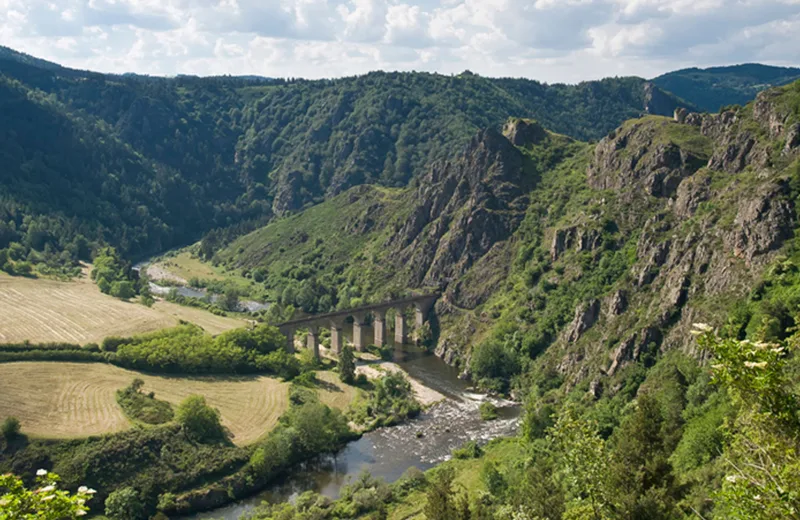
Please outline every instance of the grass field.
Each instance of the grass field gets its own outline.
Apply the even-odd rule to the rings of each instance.
[[[151,309],[139,304],[126,302],[101,293],[94,283],[85,278],[72,282],[16,277],[0,274],[0,342],[4,343],[28,340],[32,342],[50,342],[59,341],[79,343],[98,342],[110,335],[126,336],[173,326],[181,319],[197,324],[213,334],[245,325],[243,321],[231,318],[216,316],[204,310],[180,306],[166,302],[158,302]]]
[[[115,400],[116,390],[126,387],[137,377],[145,381],[143,392],[155,392],[156,397],[176,405],[189,395],[198,394],[204,396],[208,403],[220,411],[223,423],[231,432],[235,443],[241,445],[252,443],[273,428],[288,406],[288,383],[263,376],[233,377],[187,377],[147,375],[113,366],[99,363],[16,362],[0,364],[0,420],[11,415],[21,420],[23,432],[34,437],[57,438],[72,438],[120,431],[132,427]],[[330,406],[344,410],[352,401],[359,390],[340,382],[336,374],[329,372],[319,372],[318,377],[322,382],[318,391],[321,401]]]
[[[166,255],[149,266],[148,273],[153,278],[161,278],[176,279],[180,281],[187,281],[193,277],[204,279],[221,280],[227,278],[215,270],[211,264],[204,263],[197,258],[192,256],[188,250],[184,249],[174,254]]]
[[[345,409],[350,405],[357,395],[358,389],[352,386],[342,383],[336,373],[330,372],[317,372],[317,377],[321,382],[319,386],[318,393],[321,402],[333,408]]]
[[[37,437],[56,438],[80,437],[124,430],[131,427],[115,400],[115,391],[129,385],[136,376],[145,381],[143,392],[154,391],[157,398],[176,404],[191,394],[203,395],[209,404],[220,410],[223,424],[232,432],[234,442],[241,445],[251,443],[273,428],[288,405],[288,384],[269,377],[191,378],[146,375],[104,364],[57,363],[50,362],[20,362],[0,364],[0,417],[15,416],[21,421],[23,433]]]

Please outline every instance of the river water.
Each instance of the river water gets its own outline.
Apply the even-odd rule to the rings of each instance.
[[[450,458],[451,451],[471,439],[482,443],[498,437],[515,435],[519,422],[519,407],[508,401],[497,399],[471,391],[467,382],[459,379],[456,371],[435,356],[413,346],[395,346],[394,361],[419,382],[442,393],[448,398],[425,411],[417,418],[398,426],[378,429],[350,443],[336,455],[311,462],[293,471],[285,478],[257,495],[222,508],[192,516],[195,520],[210,519],[235,520],[264,501],[274,503],[292,500],[304,491],[311,490],[336,499],[342,487],[365,470],[390,482],[397,480],[410,466],[425,470]],[[494,421],[481,421],[478,407],[485,400],[490,400],[499,407],[500,417]]]

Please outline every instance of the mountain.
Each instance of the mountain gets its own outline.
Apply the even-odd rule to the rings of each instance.
[[[753,416],[751,400],[763,387],[742,385],[767,367],[742,348],[775,353],[774,365],[786,366],[779,388],[764,386],[795,403],[797,357],[773,341],[794,345],[800,282],[798,203],[800,199],[800,82],[760,92],[754,102],[713,115],[679,110],[673,118],[650,115],[623,123],[594,145],[549,131],[536,121],[512,118],[501,130],[481,130],[453,157],[433,163],[411,187],[394,189],[363,185],[242,237],[217,252],[213,261],[229,270],[258,279],[274,292],[278,304],[317,313],[397,296],[409,289],[442,289],[433,322],[435,352],[481,387],[525,399],[526,413],[522,426],[532,464],[508,463],[493,469],[505,478],[505,492],[492,491],[492,506],[530,507],[544,518],[557,518],[576,504],[553,504],[543,497],[563,496],[562,487],[546,488],[556,471],[534,469],[550,460],[554,422],[568,415],[609,448],[600,455],[609,469],[599,477],[611,494],[608,518],[681,518],[691,510],[707,518],[728,518],[725,507],[743,508],[741,495],[724,487],[737,479],[727,460],[759,460],[761,445],[729,443],[725,433],[751,440],[750,431],[770,432],[787,444],[762,448],[793,462],[799,427],[793,403],[789,429],[773,430],[779,415]],[[728,339],[712,354],[690,332],[698,323]],[[747,389],[730,391],[711,382],[709,372],[723,367],[728,355],[733,359],[729,383]],[[592,477],[583,450],[574,471],[588,482]],[[785,516],[764,512],[735,516],[766,519]],[[757,512],[764,495],[757,495],[751,507]],[[769,503],[786,504],[777,493]],[[470,472],[458,461],[456,470]]]
[[[62,250],[75,261],[75,243],[110,243],[134,259],[192,241],[212,229],[223,228],[234,235],[362,184],[402,187],[420,176],[430,162],[448,157],[481,128],[499,127],[509,114],[537,118],[555,130],[582,139],[599,139],[623,120],[646,113],[671,114],[676,106],[689,106],[640,78],[615,78],[572,85],[546,85],[532,80],[483,78],[469,73],[454,77],[417,73],[374,73],[359,77],[317,81],[262,81],[248,77],[164,78],[135,75],[108,75],[66,68],[4,48],[0,54],[0,79],[6,92],[2,152],[9,157],[4,173],[0,250],[15,244],[15,256],[55,265]],[[32,237],[41,227],[50,228],[48,237]],[[91,154],[102,156],[86,162]]]
[[[437,307],[441,324],[437,352],[469,373],[473,346],[506,341],[509,330],[515,330],[518,353],[566,376],[573,386],[586,378],[612,381],[622,367],[665,349],[686,348],[690,323],[724,315],[735,302],[744,302],[778,251],[791,243],[797,221],[794,206],[800,135],[800,81],[781,89],[765,91],[749,106],[715,115],[680,112],[676,120],[655,115],[628,121],[593,146],[550,131],[535,121],[514,118],[505,125],[503,134],[493,130],[479,132],[458,154],[430,166],[411,188],[391,190],[362,186],[238,239],[215,254],[214,261],[232,270],[261,271],[276,300],[315,312],[400,294],[406,288],[438,287],[445,292]],[[741,330],[757,328],[761,315],[754,311]]]
[[[703,111],[716,112],[723,107],[736,104],[743,105],[752,100],[759,92],[770,87],[788,84],[800,78],[800,68],[778,67],[759,64],[742,64],[733,66],[708,68],[704,69],[694,68],[684,69],[668,73],[653,79],[653,83],[683,99],[689,100]]]

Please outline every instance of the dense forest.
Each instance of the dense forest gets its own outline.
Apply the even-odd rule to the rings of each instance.
[[[111,244],[130,260],[194,241],[209,230],[220,229],[222,238],[251,230],[257,225],[365,182],[402,187],[419,175],[430,161],[443,158],[463,146],[477,129],[501,124],[509,114],[539,118],[554,129],[582,139],[598,139],[624,120],[648,111],[670,115],[678,100],[637,78],[616,78],[574,85],[547,85],[532,80],[484,78],[467,73],[457,76],[409,73],[378,73],[327,81],[291,81],[250,78],[159,78],[131,75],[106,75],[69,69],[6,49],[0,54],[0,83],[3,181],[0,214],[0,250],[7,250],[23,275],[29,264],[55,268],[87,257],[98,244]]]

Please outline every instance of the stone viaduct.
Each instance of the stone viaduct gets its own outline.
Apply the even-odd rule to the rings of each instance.
[[[353,343],[356,349],[362,351],[371,343],[380,346],[385,344],[387,336],[386,311],[396,309],[394,328],[394,338],[396,343],[406,343],[408,332],[404,310],[412,306],[415,310],[415,323],[417,330],[422,326],[440,293],[424,294],[382,303],[367,305],[351,309],[309,316],[285,322],[278,325],[279,330],[287,337],[289,351],[293,353],[295,332],[299,329],[308,329],[307,345],[319,358],[319,329],[329,328],[331,333],[331,347],[337,354],[341,353],[343,342],[343,327],[348,318],[353,317]],[[366,337],[367,315],[373,316],[374,337],[372,343]]]

